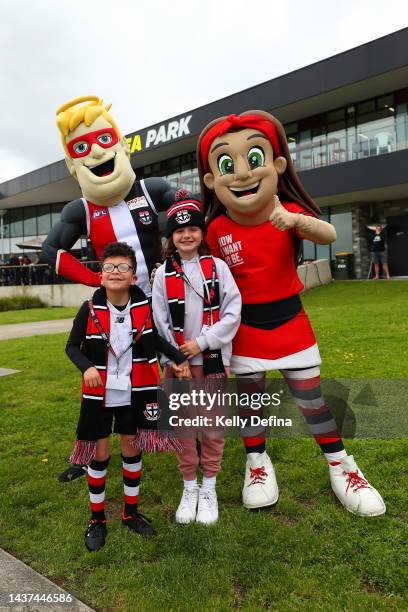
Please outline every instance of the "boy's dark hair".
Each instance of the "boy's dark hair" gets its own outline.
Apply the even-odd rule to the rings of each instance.
[[[134,249],[124,242],[114,242],[107,244],[103,252],[102,259],[103,263],[107,258],[112,257],[116,257],[121,256],[129,258],[131,262],[134,272],[136,272],[136,258],[135,254]]]

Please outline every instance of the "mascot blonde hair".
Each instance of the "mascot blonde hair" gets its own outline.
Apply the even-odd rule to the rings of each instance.
[[[89,95],[75,98],[67,102],[57,109],[57,126],[61,134],[61,140],[66,154],[70,156],[66,144],[66,137],[73,131],[83,122],[88,127],[101,115],[112,125],[119,139],[121,138],[121,133],[115,121],[109,112],[111,104],[104,106],[102,99],[95,95]]]

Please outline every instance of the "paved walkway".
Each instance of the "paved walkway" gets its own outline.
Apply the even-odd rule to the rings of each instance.
[[[27,612],[44,612],[44,610],[51,612],[86,611],[92,612],[92,609],[11,555],[0,548],[0,611]],[[59,320],[5,325],[0,325],[0,340],[39,335],[59,333],[69,331],[72,326],[72,318]],[[17,373],[17,370],[0,368],[0,376]],[[30,597],[35,600],[36,595],[39,601],[28,601]],[[23,593],[28,595],[25,602]],[[15,600],[19,594],[20,601]]]
[[[11,369],[7,368],[1,368],[0,366],[0,377],[1,377],[14,374],[20,372],[20,370]]]
[[[68,319],[62,319],[58,320],[24,323],[0,325],[0,341],[16,338],[40,335],[53,334],[70,331],[72,327],[73,318]]]
[[[0,549],[0,610],[6,612],[38,612],[69,612],[74,611],[93,612],[93,609],[81,602],[65,591],[8,553]],[[32,601],[37,596],[38,602],[28,601],[32,594]],[[23,594],[27,595],[26,602],[22,601],[24,598]],[[15,601],[18,594],[20,601]],[[54,600],[60,601],[62,603],[54,603]]]

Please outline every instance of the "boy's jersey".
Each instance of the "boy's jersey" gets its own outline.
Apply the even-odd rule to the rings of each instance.
[[[303,289],[303,285],[299,279],[296,268],[294,255],[296,230],[287,230],[281,231],[274,227],[270,221],[254,226],[244,226],[233,221],[223,214],[210,223],[206,237],[213,255],[224,260],[230,268],[236,282],[240,290],[244,304],[272,302],[290,297],[297,294]],[[284,207],[290,212],[311,215],[301,206],[294,203],[283,203]]]

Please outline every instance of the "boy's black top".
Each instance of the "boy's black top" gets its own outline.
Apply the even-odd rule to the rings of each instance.
[[[66,345],[66,353],[76,367],[80,370],[82,374],[88,369],[94,366],[81,350],[82,344],[85,338],[89,314],[89,308],[88,301],[85,301],[80,308],[73,322],[73,326]],[[154,335],[155,345],[157,352],[163,353],[178,365],[184,362],[187,358],[179,350],[158,334],[154,327],[153,318],[152,319],[153,331]],[[126,306],[114,306],[119,310],[123,310],[127,307]]]
[[[374,234],[371,239],[371,251],[374,252],[382,252],[386,250],[386,238],[385,234],[382,230],[380,234]]]

